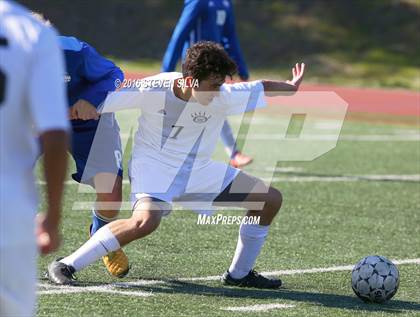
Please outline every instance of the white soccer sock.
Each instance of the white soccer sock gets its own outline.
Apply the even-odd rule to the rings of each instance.
[[[247,275],[254,266],[257,256],[258,256],[268,234],[269,226],[265,226],[252,224],[241,224],[239,231],[239,235],[236,249],[234,257],[231,264],[229,268],[229,272],[231,276],[235,279],[240,279]]]
[[[90,239],[77,250],[73,253],[60,261],[61,262],[72,266],[77,271],[81,270],[110,252],[118,250],[120,248],[120,244],[114,235],[108,227],[109,226],[104,226],[97,231]]]

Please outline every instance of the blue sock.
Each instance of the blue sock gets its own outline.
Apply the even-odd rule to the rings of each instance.
[[[97,215],[95,210],[92,210],[92,223],[90,228],[90,232],[91,236],[102,227],[109,223],[109,222],[113,220],[114,219],[107,219],[102,216]]]

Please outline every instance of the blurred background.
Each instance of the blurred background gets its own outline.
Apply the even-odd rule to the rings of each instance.
[[[420,0],[347,0],[297,0],[291,1],[269,0],[233,0],[237,32],[245,59],[250,69],[251,78],[263,74],[283,78],[289,76],[290,66],[297,61],[303,61],[310,65],[310,73],[307,77],[307,82],[363,87],[401,88],[413,90],[420,90]],[[63,35],[72,35],[93,45],[100,53],[112,58],[125,70],[147,74],[159,71],[162,58],[183,6],[182,0],[47,0],[24,0],[20,2],[35,11],[43,13]]]

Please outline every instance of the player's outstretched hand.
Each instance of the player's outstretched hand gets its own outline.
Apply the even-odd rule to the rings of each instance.
[[[305,68],[305,64],[303,63],[296,63],[296,64],[292,69],[293,79],[287,81],[285,82],[296,87],[296,89],[298,89],[303,79]]]
[[[36,220],[36,239],[39,251],[43,256],[54,251],[59,247],[61,239],[59,232],[58,224],[50,223],[46,215],[42,213],[37,215]]]
[[[71,107],[70,108],[70,120],[80,119],[83,120],[88,120],[93,119],[97,120],[99,119],[99,115],[96,108],[89,102],[85,100],[81,99],[80,99]]]

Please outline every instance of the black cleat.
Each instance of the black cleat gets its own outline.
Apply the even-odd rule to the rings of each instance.
[[[76,279],[74,275],[75,271],[75,269],[71,266],[61,262],[58,261],[61,259],[58,259],[49,264],[48,269],[47,276],[50,282],[60,285],[72,285],[74,284]]]
[[[263,276],[256,272],[255,270],[251,270],[246,276],[240,279],[234,279],[230,274],[228,270],[222,275],[221,280],[224,285],[243,287],[257,288],[264,289],[276,289],[281,287],[282,283],[281,279],[270,279]]]

